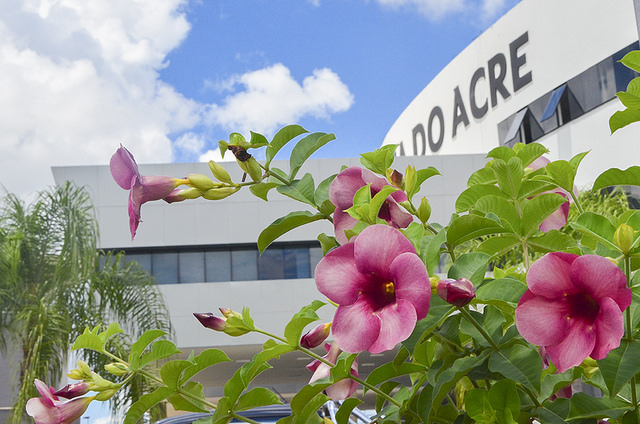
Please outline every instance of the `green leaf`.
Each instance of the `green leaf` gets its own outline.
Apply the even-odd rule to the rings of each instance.
[[[475,206],[477,201],[485,196],[499,196],[504,197],[502,190],[493,183],[489,183],[487,184],[479,184],[471,185],[460,194],[456,201],[455,208],[456,206],[456,213],[461,213],[469,210]]]
[[[339,244],[336,238],[332,236],[329,236],[324,233],[320,233],[317,238],[321,245],[323,252],[323,256],[325,256],[331,249],[339,246]]]
[[[512,417],[517,417],[520,412],[520,401],[515,382],[508,380],[502,380],[495,382],[489,391],[488,398],[491,405],[496,412],[497,420],[498,423],[511,423],[515,422]]]
[[[341,423],[347,423],[352,412],[354,408],[363,403],[364,402],[357,398],[348,398],[342,402],[342,404],[336,414],[336,422]]]
[[[544,220],[552,213],[558,209],[561,205],[568,201],[562,196],[555,193],[546,193],[537,196],[526,202],[524,206],[522,215],[523,235],[530,236],[536,233]]]
[[[375,220],[379,213],[380,209],[390,195],[399,189],[395,187],[390,185],[385,185],[380,191],[373,196],[370,203],[369,218],[371,222],[375,222]]]
[[[133,368],[137,368],[139,363],[140,358],[142,354],[150,344],[156,339],[167,334],[163,331],[154,329],[153,330],[149,330],[142,334],[138,340],[132,345],[129,357],[129,363]]]
[[[175,354],[181,353],[181,351],[176,347],[174,343],[168,340],[158,340],[153,343],[149,352],[141,357],[140,360],[139,366],[142,367],[150,363],[158,360],[163,359]]]
[[[533,180],[527,179],[522,182],[518,196],[519,200],[530,198],[541,193],[555,189],[556,187],[555,185],[547,181],[541,180]]]
[[[194,358],[194,363],[192,366],[185,370],[182,376],[181,383],[183,384],[199,372],[221,362],[225,362],[230,361],[226,353],[218,349],[206,349]]]
[[[329,201],[329,189],[330,185],[337,175],[338,174],[333,174],[319,183],[314,194],[314,200],[316,205],[322,205],[325,201]]]
[[[569,225],[574,229],[595,239],[606,247],[613,250],[620,251],[613,241],[613,237],[616,229],[610,221],[603,216],[592,212],[584,212],[576,220]]]
[[[180,389],[190,394],[192,396],[187,396],[177,393],[171,396],[167,399],[176,410],[194,412],[209,412],[208,406],[203,402],[205,399],[203,384],[196,382],[189,382]]]
[[[261,254],[275,239],[296,228],[309,223],[323,219],[324,219],[324,216],[320,214],[314,214],[308,211],[298,211],[296,212],[292,212],[285,216],[277,219],[261,232],[258,238],[258,247]]]
[[[494,343],[498,344],[502,337],[502,325],[506,320],[503,314],[497,308],[490,305],[486,305],[482,313],[477,312],[472,310],[468,311],[473,318],[486,332]],[[464,318],[460,323],[460,332],[469,336],[480,346],[490,347],[491,345],[487,339],[478,330],[471,322]]]
[[[416,180],[412,190],[407,192],[408,199],[411,200],[420,190],[422,184],[428,179],[436,175],[441,175],[441,173],[434,167],[431,166],[426,168],[417,170],[416,175]]]
[[[151,393],[143,395],[134,403],[128,408],[124,419],[123,424],[136,424],[140,418],[144,415],[145,412],[174,393],[173,390],[166,387],[160,387]]]
[[[266,159],[265,167],[268,168],[271,162],[281,148],[290,141],[296,137],[302,134],[308,132],[304,128],[298,125],[288,125],[279,130],[274,136],[271,142],[265,151]]]
[[[629,68],[637,72],[640,72],[640,51],[634,51],[629,52],[619,61],[624,65]]]
[[[257,387],[244,394],[239,398],[235,408],[236,411],[244,411],[253,408],[277,404],[282,404],[278,396],[267,388]]]
[[[367,383],[376,386],[384,382],[403,375],[407,375],[416,372],[426,372],[425,367],[421,365],[407,362],[402,363],[398,368],[392,362],[388,362],[372,370],[366,380]]]
[[[521,234],[522,230],[522,222],[517,210],[513,204],[502,196],[489,195],[478,199],[475,206],[480,211],[486,214],[491,212],[498,216],[503,226],[510,229],[517,234]]]
[[[579,165],[587,154],[590,152],[588,151],[580,153],[579,153],[572,157],[569,161],[569,162],[577,172]]]
[[[310,205],[316,207],[314,199],[315,187],[313,177],[308,173],[303,176],[302,180],[295,180],[289,185],[280,185],[277,187],[277,191],[282,194],[293,199]]]
[[[335,139],[335,134],[318,133],[314,133],[305,137],[296,144],[292,151],[290,159],[290,170],[288,178],[291,182],[295,177],[300,168],[309,157],[317,150],[329,142]]]
[[[492,256],[492,257],[497,258],[503,255],[516,246],[520,244],[520,240],[516,235],[509,234],[490,237],[483,241],[475,250]]]
[[[600,418],[617,418],[623,415],[627,410],[632,409],[630,405],[617,399],[599,398],[595,398],[580,392],[574,394],[569,401],[570,409],[567,419]]]
[[[448,271],[448,278],[456,279],[463,278],[467,278],[473,282],[476,287],[481,283],[485,276],[490,256],[481,252],[471,252],[459,256]]]
[[[497,418],[496,416],[496,412],[491,405],[488,398],[488,392],[483,389],[474,389],[465,394],[464,403],[467,414],[475,423],[484,424],[489,424],[496,423]]]
[[[582,368],[578,367],[576,367],[560,374],[548,374],[544,376],[541,387],[541,394],[540,399],[543,400],[547,399],[553,395],[559,390],[570,385],[574,381],[580,378],[582,374]]]
[[[467,186],[471,187],[470,186],[478,184],[494,184],[497,182],[494,171],[493,171],[489,162],[485,167],[478,170],[473,173],[469,178],[467,182]]]
[[[300,311],[295,314],[285,328],[284,334],[287,341],[291,346],[298,347],[302,332],[307,325],[319,320],[316,310],[327,304],[318,300],[315,300],[309,305],[302,307]]]
[[[540,355],[537,351],[527,346],[515,345],[511,347],[505,348],[498,352],[493,352],[489,360],[489,370],[501,374],[508,379],[516,381],[522,384],[532,390],[537,394],[540,390],[540,383],[542,371],[542,363]]]
[[[393,164],[395,151],[398,145],[390,144],[392,145],[386,145],[374,150],[373,152],[368,152],[361,155],[360,161],[362,165],[373,172],[381,175],[385,175],[387,170]]]
[[[487,157],[495,159],[499,159],[505,162],[507,162],[511,159],[517,155],[514,150],[506,146],[500,146],[493,149],[487,153]]]
[[[101,338],[97,333],[99,327],[94,328],[94,332],[87,327],[81,335],[77,337],[72,346],[71,350],[85,349],[89,349],[98,352],[104,352],[104,343]]]
[[[512,198],[517,198],[524,173],[524,169],[522,163],[519,158],[513,157],[506,162],[500,159],[493,160],[492,167],[495,174],[498,184],[502,191]]]
[[[636,341],[629,343],[626,339],[622,339],[619,347],[609,352],[605,358],[597,361],[599,367],[603,378],[608,388],[610,397],[617,395],[622,389],[640,370],[640,342]]]
[[[567,234],[557,230],[551,230],[538,236],[527,238],[527,244],[535,251],[545,253],[559,251],[567,252],[577,254],[581,253],[579,247],[575,239]]]
[[[628,85],[626,92],[618,92],[616,95],[624,106],[628,108],[635,109],[640,109],[640,78],[634,78]]]
[[[435,275],[440,261],[440,251],[441,247],[446,241],[446,232],[443,228],[434,236],[429,236],[423,237],[420,247],[420,256],[425,264],[426,264],[429,275]]]
[[[576,169],[567,161],[563,160],[559,160],[548,163],[545,168],[547,173],[557,185],[568,192],[572,192],[574,187],[574,181],[576,173]]]
[[[469,240],[477,238],[481,236],[492,234],[508,233],[509,231],[495,221],[491,219],[476,215],[464,215],[455,219],[451,224],[447,232],[447,237],[448,243],[454,247]]]
[[[481,303],[492,300],[501,300],[513,304],[517,304],[527,288],[526,284],[516,279],[507,277],[499,279],[492,280],[485,283],[476,290],[476,297]]]
[[[313,404],[318,395],[320,395],[322,391],[332,384],[329,378],[324,378],[312,383],[305,385],[295,394],[291,401],[291,409],[297,417],[302,417],[302,413],[309,404]],[[325,396],[325,402],[329,398]]]
[[[251,131],[250,132],[250,142],[251,148],[257,148],[266,146],[269,144],[266,138],[261,134]]]
[[[543,155],[550,152],[546,147],[539,143],[535,143],[523,144],[519,143],[520,146],[523,146],[516,152],[517,156],[521,161],[523,166],[526,167],[531,164],[534,160]]]
[[[640,121],[640,109],[626,109],[621,111],[617,111],[610,117],[609,122],[609,126],[612,134],[616,131],[632,123]]]
[[[164,384],[173,389],[177,388],[179,383],[182,372],[187,368],[193,365],[193,362],[186,360],[172,360],[167,362],[161,367],[160,372],[161,377]]]
[[[625,170],[621,170],[617,168],[611,168],[605,171],[596,178],[592,190],[595,191],[607,187],[621,185],[629,185],[640,186],[640,166],[632,166]]]
[[[260,198],[266,201],[268,201],[267,195],[270,190],[281,185],[280,183],[272,182],[265,182],[261,183],[254,184],[249,186],[251,193]]]

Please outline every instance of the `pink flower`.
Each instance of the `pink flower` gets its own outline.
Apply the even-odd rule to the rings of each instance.
[[[548,216],[541,224],[539,228],[542,232],[547,232],[554,229],[559,230],[566,224],[570,208],[570,204],[571,194],[565,190],[558,188],[545,192],[546,193],[556,193],[568,200],[561,204],[559,208]],[[545,167],[551,160],[541,156],[532,162],[528,167],[536,170]],[[578,192],[574,185],[574,193]]]
[[[305,348],[310,349],[318,346],[329,336],[331,327],[331,323],[325,323],[317,326],[313,329],[306,333],[301,337],[300,345]]]
[[[54,393],[53,388],[49,387],[43,382],[36,379],[35,382],[36,387],[41,396],[38,398],[32,398],[27,401],[26,408],[27,413],[34,418],[35,424],[69,424],[81,417],[94,397],[83,397],[70,400],[61,401]]]
[[[339,173],[330,185],[329,192],[330,200],[336,207],[333,218],[336,237],[341,244],[348,242],[344,231],[353,228],[358,221],[349,215],[345,210],[353,206],[353,197],[359,189],[367,184],[371,184],[371,195],[373,196],[381,190],[384,186],[389,185],[385,179],[377,176],[369,170],[353,166],[346,169]],[[402,210],[397,202],[408,201],[405,193],[401,191],[396,191],[389,196],[377,215],[395,228],[405,228],[413,221],[412,215]]]
[[[531,266],[527,274],[528,289],[523,295],[516,309],[516,325],[521,335],[529,342],[544,347],[545,351],[560,373],[579,364],[589,356],[596,360],[605,358],[609,351],[619,346],[620,340],[624,333],[623,311],[630,305],[632,296],[631,291],[627,286],[625,274],[608,259],[595,255],[580,256],[567,253],[554,252],[545,255]]]
[[[141,220],[140,211],[141,205],[148,201],[164,199],[169,196],[169,201],[176,201],[175,196],[170,196],[177,186],[187,181],[165,176],[141,176],[139,172],[137,164],[133,156],[126,148],[121,145],[111,158],[110,163],[111,174],[118,185],[126,190],[130,190],[129,199],[128,210],[130,221],[130,231],[133,239],[135,236],[138,225]]]
[[[90,391],[91,387],[90,383],[84,382],[81,382],[73,384],[69,384],[65,386],[52,394],[56,396],[61,397],[68,399],[72,399],[77,397],[82,396]]]
[[[339,305],[333,320],[332,329],[334,339],[344,351],[354,353],[367,350],[374,354],[392,349],[396,344],[406,339],[412,332],[417,321],[425,317],[428,311],[431,293],[429,277],[425,265],[417,255],[411,242],[398,230],[386,225],[368,226],[352,241],[329,252],[316,267],[316,283],[320,292]]]
[[[459,308],[468,304],[475,296],[475,288],[472,282],[464,277],[457,280],[451,279],[444,279],[439,281],[437,285],[437,290],[438,296],[447,302]]]
[[[325,389],[328,396],[334,400],[343,400],[351,396],[357,389],[358,383],[348,378],[346,378],[330,386]],[[307,365],[307,369],[314,372],[309,382],[312,383],[320,379],[325,378],[330,376],[330,367],[326,364],[318,360],[314,360],[313,362]],[[327,353],[323,358],[332,363],[335,364],[341,351],[337,343],[330,345],[328,343],[324,345]],[[352,364],[350,372],[353,376],[358,377],[357,365],[357,357]]]

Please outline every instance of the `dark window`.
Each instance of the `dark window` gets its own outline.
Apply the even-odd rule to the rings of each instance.
[[[543,133],[541,126],[528,108],[525,108],[514,115],[502,144],[506,144],[511,145],[515,142],[529,143],[541,137]]]
[[[316,266],[323,257],[322,247],[310,247],[309,250],[310,263],[311,277],[315,277],[315,270]]]
[[[284,279],[297,278],[309,278],[311,275],[309,259],[309,248],[283,248],[284,274]]]
[[[210,282],[231,281],[231,255],[230,251],[210,251],[205,253],[206,282]]]
[[[204,252],[200,251],[194,251],[192,252],[180,252],[178,257],[179,261],[179,283],[186,283],[205,282],[205,271]]]
[[[232,280],[237,281],[249,281],[258,279],[257,260],[258,253],[257,250],[233,250],[231,253],[232,275]]]
[[[270,247],[261,254],[258,259],[258,279],[262,280],[273,279],[284,279],[284,267],[283,250],[278,248]]]
[[[178,256],[176,252],[172,252],[168,253],[152,253],[152,273],[156,279],[158,284],[174,284],[178,283]]]
[[[151,263],[151,256],[148,254],[127,254],[126,257],[126,261],[129,262],[134,261],[138,262],[139,265],[148,272],[150,273],[152,272]]]

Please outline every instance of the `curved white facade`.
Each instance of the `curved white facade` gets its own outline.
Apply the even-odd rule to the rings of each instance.
[[[637,146],[640,129],[632,125],[611,136],[608,127],[608,116],[622,107],[613,94],[623,89],[633,75],[617,62],[626,49],[636,48],[638,37],[633,0],[524,0],[475,40],[440,72],[407,107],[386,135],[383,144],[400,144],[397,154],[410,156],[485,153],[500,145],[534,141],[542,143],[550,149],[552,159],[567,158],[584,151],[591,150],[578,177],[578,184],[587,184],[608,166],[624,167],[637,164],[633,155],[622,155],[617,152],[640,152]],[[565,85],[569,87],[564,98],[579,112],[572,111],[571,119],[543,116],[547,107],[553,108],[553,93],[559,96]],[[524,135],[531,123],[534,137]]]

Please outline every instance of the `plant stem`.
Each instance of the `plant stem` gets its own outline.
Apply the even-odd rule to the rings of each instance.
[[[466,308],[462,306],[459,310],[462,316],[474,326],[491,346],[495,351],[500,351],[499,347],[492,339],[482,326],[477,322]]]
[[[631,307],[627,307],[625,311],[626,325],[626,337],[629,344],[633,341],[633,333],[631,313]],[[632,402],[636,412],[636,416],[640,418],[640,408],[638,404],[637,392],[636,387],[636,379],[635,374],[631,379],[630,383],[631,385],[631,392]],[[627,279],[627,283],[630,289],[631,285],[631,258],[625,254],[624,263],[625,274]]]
[[[528,271],[530,267],[530,261],[528,247],[526,240],[527,239],[522,239],[523,255],[526,270]]]

